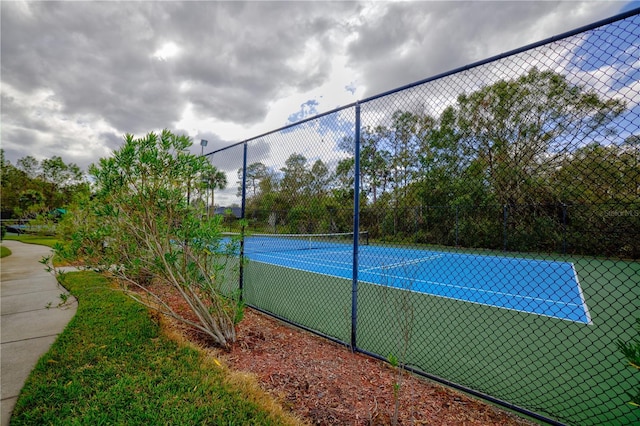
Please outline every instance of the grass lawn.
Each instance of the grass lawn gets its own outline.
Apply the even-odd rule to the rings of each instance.
[[[8,234],[3,238],[6,240],[12,240],[30,244],[35,244],[44,245],[49,247],[53,247],[60,240],[55,237],[47,236],[42,236],[27,234],[22,234],[18,235],[12,234]]]
[[[240,380],[211,356],[185,343],[169,338],[148,310],[114,289],[106,278],[93,272],[66,273],[61,282],[79,301],[76,315],[48,352],[41,358],[25,384],[13,412],[12,425],[33,424],[142,424],[146,425],[167,424],[296,424],[295,420],[287,416],[277,404],[263,393],[248,379]]]
[[[34,244],[47,246],[53,248],[55,244],[61,242],[57,237],[50,236],[46,236],[30,234],[22,234],[18,235],[14,234],[9,234],[5,236],[4,240],[10,240],[17,241],[28,244]],[[56,254],[53,259],[53,264],[56,266],[65,266],[68,264],[67,261],[60,260],[60,259]]]
[[[3,258],[10,255],[12,253],[10,249],[4,246],[0,246],[0,258]]]

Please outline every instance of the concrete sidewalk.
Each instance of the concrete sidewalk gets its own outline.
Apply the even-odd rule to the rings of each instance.
[[[76,300],[70,297],[68,305],[58,308],[61,301],[60,294],[67,293],[64,288],[60,287],[52,274],[44,270],[44,265],[38,262],[42,257],[50,254],[52,250],[48,247],[3,240],[2,244],[11,250],[13,254],[0,260],[0,332],[1,346],[0,350],[1,384],[1,426],[8,425],[10,417],[20,391],[28,376],[41,356],[46,353],[57,337],[75,314],[77,306]]]

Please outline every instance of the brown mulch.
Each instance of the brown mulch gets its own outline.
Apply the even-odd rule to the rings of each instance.
[[[311,424],[324,425],[390,425],[395,411],[394,383],[401,383],[399,390],[398,425],[533,425],[534,423],[457,391],[405,372],[400,379],[399,372],[383,362],[359,353],[352,353],[349,348],[289,325],[247,307],[243,320],[237,327],[237,341],[232,348],[221,356],[230,368],[251,373],[257,377],[261,387],[275,397],[296,416]],[[182,329],[182,333],[189,340],[201,346],[212,347],[212,341],[203,333],[189,329]],[[165,300],[169,300],[173,308],[190,317],[183,302],[178,296],[165,293]]]
[[[398,424],[407,425],[517,425],[532,424],[511,414],[458,392],[418,377],[405,373],[401,382],[397,371],[380,361],[364,355],[352,352],[346,347],[285,324],[258,312],[248,309],[238,328],[238,341],[227,358],[232,368],[251,372],[257,375],[263,388],[283,399],[288,407],[299,416],[315,424],[366,425],[390,425],[394,410],[394,383],[401,383],[399,398]]]

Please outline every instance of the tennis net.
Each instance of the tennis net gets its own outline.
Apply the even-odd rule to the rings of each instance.
[[[352,249],[355,233],[327,233],[325,234],[245,234],[244,241],[244,253],[273,252],[320,249]],[[368,245],[368,231],[361,231],[359,234],[359,245]],[[240,234],[236,233],[224,233],[222,237],[232,239],[240,240]]]

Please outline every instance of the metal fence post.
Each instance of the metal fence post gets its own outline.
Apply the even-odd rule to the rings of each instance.
[[[507,215],[508,217],[507,204],[503,205],[503,251],[507,252],[507,237],[508,239],[507,232]]]
[[[356,102],[355,109],[355,122],[354,179],[354,199],[353,222],[353,254],[352,285],[352,301],[351,324],[351,349],[356,350],[357,326],[357,303],[358,281],[358,260],[359,238],[359,225],[360,169],[360,104]]]
[[[567,205],[564,203],[562,203],[562,220],[563,224],[562,229],[563,238],[562,245],[562,253],[565,254],[567,253]]]
[[[247,158],[247,143],[245,142],[243,146],[243,159],[242,188],[241,211],[241,227],[240,250],[240,255],[239,259],[240,263],[239,268],[239,297],[241,301],[243,298],[243,293],[244,253],[245,225],[246,195],[246,180]]]
[[[455,210],[455,247],[457,247],[459,246],[458,242],[459,230],[459,207],[456,203]]]

